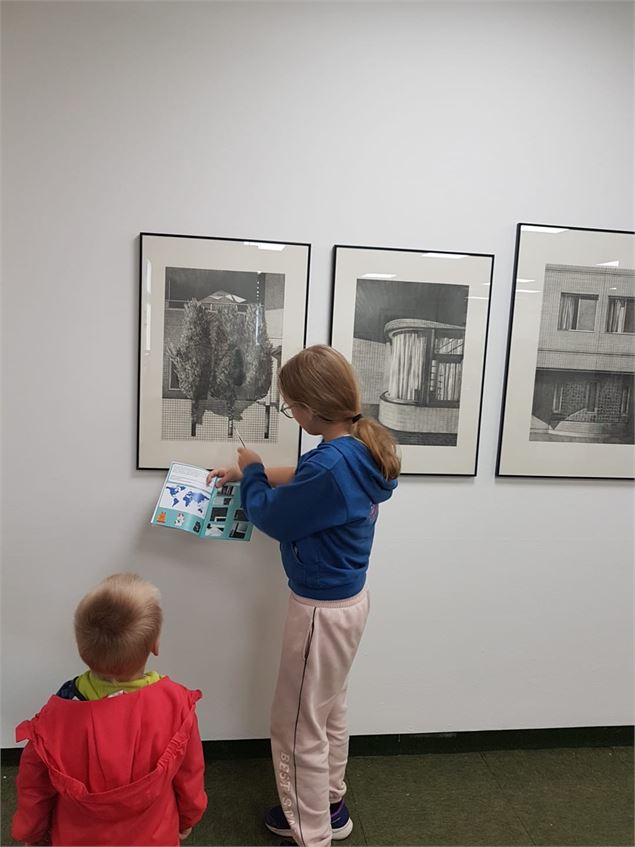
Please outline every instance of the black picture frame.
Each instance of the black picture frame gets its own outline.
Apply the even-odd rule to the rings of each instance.
[[[635,306],[635,231],[521,222],[516,225],[516,233],[504,381],[499,426],[496,477],[610,481],[627,481],[635,479],[635,430],[633,424],[633,377],[635,366],[635,333],[611,332],[607,325],[612,300],[632,300],[630,316]],[[615,390],[620,394],[629,386],[619,385],[619,380],[630,383],[630,421],[623,421],[623,435],[617,420],[611,425],[608,400]],[[606,385],[606,391],[590,390],[595,410],[587,409],[587,390],[582,388],[590,373],[595,375],[590,384]],[[576,330],[580,300],[589,301],[586,319],[593,328]],[[631,335],[630,344],[620,340],[621,353],[615,342],[620,334]],[[520,408],[531,411],[525,427],[522,420]],[[551,414],[547,400],[553,389]],[[536,338],[536,346],[528,345],[527,338]],[[540,236],[549,239],[542,246]],[[524,306],[519,295],[526,294]]]
[[[166,470],[173,460],[204,467],[232,461],[239,442],[234,430],[271,465],[296,463],[300,452],[301,432],[297,424],[280,414],[275,373],[285,361],[306,345],[311,251],[309,242],[149,232],[139,233],[139,325],[137,369],[137,416],[136,469],[141,470]],[[173,363],[167,369],[165,361],[174,327],[166,331],[166,294],[178,292],[181,300],[175,307],[185,310],[184,301],[197,300],[196,312],[205,298],[220,321],[230,317],[230,312],[245,312],[244,321],[255,321],[258,337],[269,343],[273,358],[271,383],[260,419],[264,414],[265,428],[247,424],[240,429],[235,424],[252,404],[239,382],[230,399],[199,395],[196,424],[192,410],[189,433],[185,429],[183,409],[168,422],[170,428],[166,439],[166,398],[175,409],[182,393],[179,383],[173,385]],[[226,408],[233,398],[232,423],[225,438],[209,438],[208,413],[222,418],[217,406],[222,402]],[[246,380],[254,380],[255,367],[248,361],[243,366]],[[214,293],[215,279],[229,283]],[[246,344],[233,346],[241,349],[247,359]],[[199,418],[206,430],[201,438]],[[250,420],[254,418],[253,410],[249,409]],[[197,297],[208,290],[207,297]],[[241,321],[236,314],[231,319]]]
[[[400,445],[403,475],[474,477],[477,473],[491,298],[495,257],[493,253],[335,244],[332,251],[331,325],[330,343],[351,360],[360,378],[364,414],[374,416],[391,431]],[[385,382],[392,377],[380,360],[381,333],[388,331],[391,339],[398,334],[426,337],[426,353],[422,358],[422,371],[410,388],[406,400],[392,396]],[[453,371],[460,374],[460,385],[457,393],[456,380],[439,390],[439,379],[432,390],[432,368],[437,376],[443,369],[449,378]],[[403,317],[411,326],[399,325],[397,315],[403,304]],[[396,298],[390,295],[398,284],[401,290]],[[440,369],[442,359],[454,366]],[[431,433],[416,427],[433,426]],[[407,299],[412,298],[412,308],[406,308]],[[470,351],[469,362],[464,356]]]

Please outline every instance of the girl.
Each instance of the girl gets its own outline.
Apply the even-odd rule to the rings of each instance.
[[[365,582],[379,504],[392,495],[401,466],[393,439],[379,423],[360,414],[361,395],[354,371],[346,359],[331,347],[319,345],[304,349],[285,364],[279,372],[279,388],[284,401],[281,411],[296,420],[307,433],[324,437],[320,445],[302,456],[296,468],[264,468],[258,454],[247,448],[239,448],[238,468],[213,468],[208,478],[219,476],[217,486],[241,479],[242,502],[249,519],[261,530],[280,542],[282,559],[291,590],[278,679],[271,713],[271,745],[280,804],[267,812],[264,823],[273,832],[306,847],[324,847],[351,834],[353,825],[343,798],[346,791],[344,777],[348,754],[348,735],[346,719],[346,692],[348,675],[366,623],[370,603]]]

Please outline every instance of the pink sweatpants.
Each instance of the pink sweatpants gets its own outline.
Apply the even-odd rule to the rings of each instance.
[[[348,733],[346,715],[346,692],[348,675],[362,636],[369,610],[369,592],[365,589],[353,598],[337,601],[316,601],[291,594],[283,638],[281,661],[271,716],[271,746],[279,797],[295,841],[303,847],[329,847],[331,838],[329,803],[339,802],[346,792],[344,778],[348,755]]]

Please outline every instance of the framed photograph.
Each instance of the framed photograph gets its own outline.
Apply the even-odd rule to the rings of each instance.
[[[498,476],[633,479],[635,469],[634,384],[635,362],[635,234],[631,232],[520,223],[517,227],[516,248],[505,387],[502,410],[497,470]]]
[[[240,437],[263,457],[266,464],[280,465],[295,464],[299,453],[300,435],[298,424],[279,413],[280,402],[276,376],[282,364],[305,346],[310,244],[140,233],[140,316],[137,468],[142,469],[167,469],[173,460],[206,468],[233,462]]]
[[[351,361],[360,378],[363,414],[377,419],[390,430],[400,446],[403,474],[455,475],[470,476],[476,475],[482,391],[494,255],[336,245],[334,249],[334,272],[331,343]]]

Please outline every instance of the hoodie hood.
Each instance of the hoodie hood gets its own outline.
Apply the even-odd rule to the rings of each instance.
[[[397,484],[397,480],[386,480],[382,474],[366,445],[357,438],[350,436],[343,436],[327,442],[323,441],[317,449],[331,448],[336,450],[344,459],[348,473],[358,488],[362,490],[371,502],[379,504],[389,499]]]

